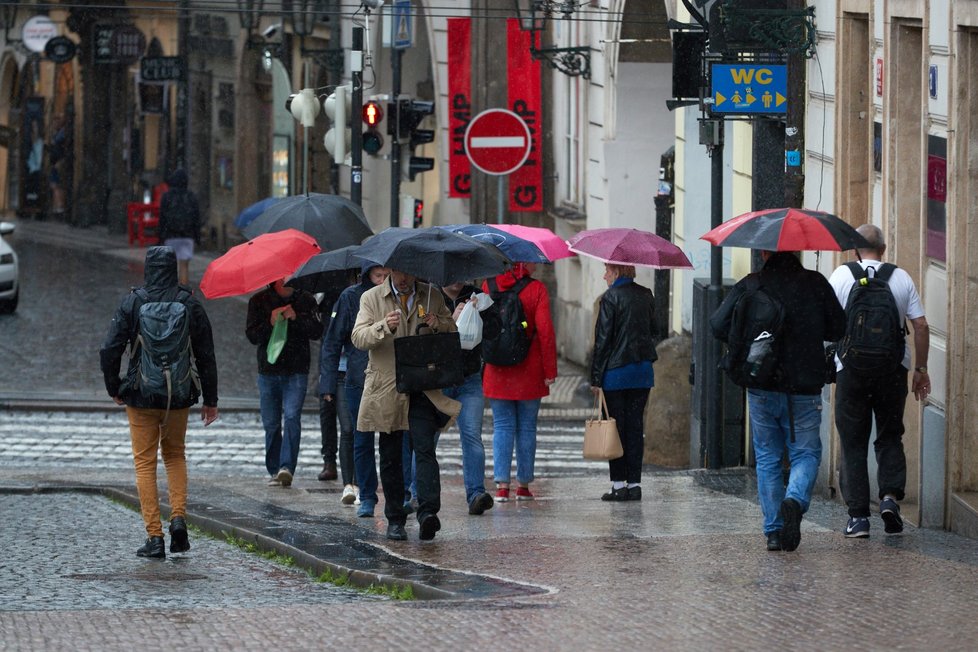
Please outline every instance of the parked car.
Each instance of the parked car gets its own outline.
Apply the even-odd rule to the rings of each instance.
[[[13,313],[16,309],[19,297],[19,272],[17,255],[3,237],[12,234],[15,228],[14,224],[10,222],[0,222],[0,314],[6,314]]]

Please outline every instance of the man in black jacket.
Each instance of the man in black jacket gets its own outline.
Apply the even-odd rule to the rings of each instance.
[[[185,285],[189,283],[189,263],[193,256],[194,246],[200,240],[201,216],[197,197],[188,187],[188,178],[184,169],[176,169],[167,180],[169,190],[161,197],[158,229],[160,241],[165,245],[173,248],[177,258],[179,282]]]
[[[165,558],[165,552],[156,481],[157,449],[161,451],[166,471],[171,512],[170,516],[171,552],[184,552],[190,548],[185,520],[187,491],[187,474],[184,443],[190,406],[197,402],[198,393],[193,386],[189,401],[166,404],[168,399],[145,396],[139,389],[139,355],[131,356],[126,379],[119,378],[122,357],[128,345],[136,349],[139,332],[138,313],[147,296],[151,302],[179,301],[185,305],[189,314],[190,341],[198,372],[203,399],[202,420],[206,426],[218,418],[217,369],[210,323],[203,307],[187,288],[177,285],[177,258],[170,247],[150,247],[147,252],[145,262],[145,284],[139,294],[132,292],[123,299],[114,316],[100,352],[101,367],[107,392],[117,404],[126,406],[130,428],[140,506],[148,537],[146,543],[136,551],[140,557]]]
[[[808,509],[821,458],[820,430],[822,405],[821,391],[826,379],[826,364],[824,343],[840,339],[845,334],[846,318],[832,288],[824,276],[817,272],[804,269],[795,253],[763,251],[762,256],[765,262],[761,271],[750,275],[736,284],[710,321],[714,336],[727,342],[735,306],[756,277],[764,289],[782,303],[785,315],[779,354],[781,374],[774,387],[747,390],[760,505],[762,509],[768,550],[794,551],[799,544],[802,515]],[[783,483],[782,460],[786,448],[790,459],[790,472],[787,487]]]
[[[310,341],[322,337],[322,327],[315,298],[308,292],[285,286],[284,279],[279,279],[251,297],[248,304],[246,334],[250,342],[257,346],[258,382],[261,415],[265,436],[265,465],[270,477],[269,486],[290,486],[296,470],[301,436],[301,413],[307,388],[310,359]],[[274,324],[284,319],[287,325],[285,345],[277,355],[268,351]]]

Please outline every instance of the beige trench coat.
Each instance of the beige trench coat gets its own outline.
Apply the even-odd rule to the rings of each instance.
[[[394,310],[400,310],[400,305],[388,281],[365,292],[361,297],[359,310],[351,336],[353,346],[369,352],[363,393],[358,414],[357,429],[363,432],[390,432],[409,429],[408,416],[409,396],[396,391],[394,339],[415,334],[416,327],[423,322],[419,315],[418,306],[437,316],[436,329],[441,332],[456,331],[456,326],[440,292],[426,283],[416,282],[415,299],[407,319],[402,316],[396,332],[389,330],[385,315]],[[429,390],[424,392],[438,410],[454,419],[460,413],[461,403],[446,397],[441,390]]]

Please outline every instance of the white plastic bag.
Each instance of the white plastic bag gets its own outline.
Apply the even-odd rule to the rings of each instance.
[[[457,325],[462,350],[471,350],[481,343],[482,339],[483,326],[483,322],[476,303],[470,301],[465,304],[458,318]]]

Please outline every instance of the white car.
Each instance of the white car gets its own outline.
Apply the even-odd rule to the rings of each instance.
[[[0,314],[6,314],[13,313],[16,309],[19,297],[19,278],[18,259],[16,254],[3,237],[12,234],[15,228],[15,224],[8,222],[0,222]]]

